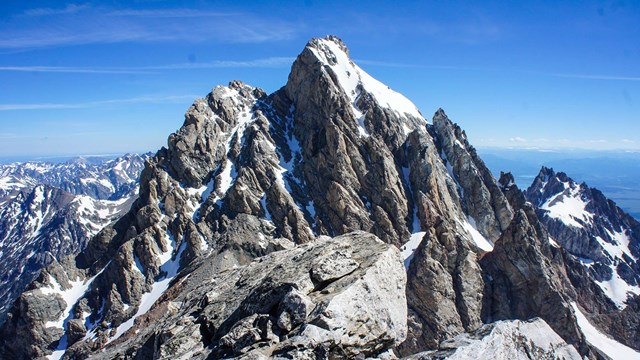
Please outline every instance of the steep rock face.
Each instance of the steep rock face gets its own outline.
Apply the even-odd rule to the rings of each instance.
[[[577,360],[582,358],[573,346],[569,345],[540,318],[527,321],[514,320],[510,321],[500,321],[486,325],[476,331],[459,335],[452,339],[441,343],[438,350],[417,354],[407,358],[416,360],[445,359],[455,360],[462,359],[490,360],[497,359],[528,359],[532,360],[543,359],[554,359]]]
[[[440,221],[436,226],[428,231],[415,254],[408,271],[407,297],[409,305],[410,337],[399,349],[402,354],[411,354],[426,348],[436,348],[439,342],[464,332],[474,330],[481,326],[481,314],[484,284],[480,267],[477,261],[477,249],[472,249],[467,241],[444,221]]]
[[[559,334],[569,343],[578,346],[583,353],[588,352],[582,333],[578,330],[570,303],[577,296],[568,275],[561,248],[554,246],[545,229],[539,221],[531,204],[527,203],[522,192],[517,188],[511,174],[502,174],[499,186],[509,200],[516,213],[509,227],[496,243],[493,251],[485,256],[480,262],[482,266],[487,280],[485,290],[485,303],[483,311],[483,319],[487,322],[504,319],[529,319],[540,316]]]
[[[548,241],[544,241],[546,234],[542,233],[531,224],[534,220],[521,208],[516,214],[510,226],[496,243],[494,250],[482,259],[481,264],[488,280],[486,284],[486,303],[483,313],[484,320],[489,322],[504,319],[529,319],[535,317],[541,317],[570,344],[582,344],[583,339],[575,324],[575,318],[569,304],[571,298],[575,297],[572,287],[564,272],[564,267],[561,262],[561,257],[554,256]]]
[[[512,210],[507,200],[487,167],[467,141],[465,133],[456,125],[451,122],[443,111],[439,110],[433,118],[433,126],[439,140],[443,158],[447,161],[459,185],[463,205],[481,233],[486,234],[491,241],[496,241],[509,225],[513,216]]]
[[[293,122],[292,134],[298,142],[302,159],[300,170],[305,190],[316,209],[315,225],[317,233],[333,235],[353,230],[364,230],[374,233],[386,242],[392,243],[398,246],[408,239],[413,227],[413,205],[407,184],[400,169],[408,166],[408,159],[403,158],[401,146],[405,141],[408,133],[419,128],[425,131],[426,122],[414,105],[401,95],[394,92],[371,77],[350,61],[345,45],[337,38],[311,40],[294,64],[286,86],[279,92],[275,94],[276,98],[286,97],[291,103]]]
[[[442,110],[437,111],[429,128],[431,136],[409,137],[409,158],[414,151],[424,154],[420,161],[412,163],[411,171],[418,175],[414,183],[414,197],[419,205],[418,210],[426,233],[415,253],[408,269],[407,295],[409,304],[409,335],[407,341],[398,349],[402,354],[408,355],[426,348],[436,348],[439,342],[466,331],[472,331],[481,326],[484,281],[478,260],[484,252],[492,250],[495,237],[500,235],[513,215],[510,205],[495,180],[471,147],[459,127],[451,122]],[[445,165],[446,173],[441,172],[441,165]]]

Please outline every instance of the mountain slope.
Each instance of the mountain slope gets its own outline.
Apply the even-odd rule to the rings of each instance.
[[[639,224],[634,218],[625,213],[599,191],[584,184],[579,184],[562,172],[558,173],[549,168],[543,167],[531,186],[526,192],[527,199],[537,206],[537,213],[549,231],[553,243],[567,250],[566,261],[570,268],[572,281],[580,291],[578,297],[582,306],[588,310],[590,320],[606,333],[611,335],[617,340],[636,349],[640,348],[640,314],[637,307],[640,301]]]
[[[608,296],[618,307],[623,308],[629,292],[636,295],[640,293],[640,224],[609,200],[599,190],[590,188],[585,184],[579,184],[563,173],[555,173],[552,169],[543,168],[527,192],[527,198],[539,208],[538,212],[553,238],[573,255],[577,256],[593,278]]]

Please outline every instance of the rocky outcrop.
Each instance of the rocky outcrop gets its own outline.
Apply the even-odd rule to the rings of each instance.
[[[438,139],[443,158],[451,169],[459,187],[462,203],[469,216],[473,218],[479,231],[492,241],[496,241],[507,228],[513,217],[513,212],[508,202],[490,171],[479,157],[473,147],[469,145],[465,134],[459,126],[451,122],[442,109],[438,109],[433,119],[433,127]]]
[[[484,326],[476,331],[459,335],[452,339],[442,342],[437,350],[418,354],[405,358],[413,360],[450,359],[470,359],[487,360],[512,358],[521,359],[556,359],[575,360],[583,359],[573,346],[569,345],[541,319],[537,318],[527,321],[515,320],[511,321],[499,321]]]
[[[477,261],[477,253],[472,250],[467,240],[447,226],[446,222],[442,221],[427,232],[416,252],[408,270],[407,297],[410,308],[409,316],[410,328],[410,337],[399,349],[402,354],[411,354],[424,349],[436,348],[439,342],[464,332],[474,330],[482,325],[481,316],[484,283],[480,267]]]
[[[578,344],[584,341],[575,324],[575,318],[569,303],[575,296],[571,285],[564,272],[564,268],[560,257],[554,255],[545,233],[540,233],[531,222],[535,219],[530,219],[525,210],[519,209],[510,226],[496,243],[493,251],[485,256],[481,262],[486,278],[485,299],[486,303],[483,312],[483,319],[488,322],[504,319],[530,319],[534,317],[541,317],[570,344]]]
[[[367,233],[353,233],[331,239],[325,238],[289,250],[277,251],[243,266],[216,274],[211,262],[206,261],[187,276],[178,277],[174,290],[167,294],[164,302],[159,304],[137,320],[134,326],[100,352],[92,354],[91,358],[145,357],[147,353],[162,358],[167,356],[198,359],[228,357],[253,358],[275,357],[296,358],[326,358],[366,356],[375,356],[400,343],[406,337],[406,302],[404,292],[406,277],[399,251]],[[86,347],[81,340],[67,351],[77,357],[84,357]]]

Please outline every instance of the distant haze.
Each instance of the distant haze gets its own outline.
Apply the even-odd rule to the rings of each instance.
[[[514,176],[519,187],[523,190],[529,187],[542,166],[551,167],[558,172],[563,172],[578,182],[585,182],[590,186],[598,189],[637,219],[640,219],[640,168],[640,153],[591,151],[563,151],[545,152],[533,150],[524,150],[479,148],[478,153],[497,178],[501,171],[510,171]]]

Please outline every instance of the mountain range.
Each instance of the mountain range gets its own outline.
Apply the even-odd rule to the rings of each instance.
[[[37,275],[41,269],[55,260],[59,260],[68,255],[77,253],[85,247],[88,240],[106,225],[128,210],[137,192],[138,178],[148,155],[126,155],[115,159],[93,163],[81,158],[58,164],[39,162],[16,163],[0,166],[0,323],[4,318],[7,309]]]
[[[78,253],[54,259],[14,302],[0,331],[0,356],[7,359],[54,358],[76,359],[173,358],[178,359],[258,358],[333,359],[337,358],[486,359],[514,357],[524,359],[640,358],[640,320],[638,223],[598,191],[544,167],[530,188],[522,192],[508,172],[496,180],[460,128],[439,108],[429,122],[408,99],[371,77],[351,60],[348,49],[338,37],[330,36],[310,40],[293,64],[285,86],[270,94],[236,80],[216,88],[188,108],[182,127],[168,137],[168,145],[147,160],[141,173],[138,195],[127,212],[95,234]],[[49,195],[44,187],[31,198]]]

